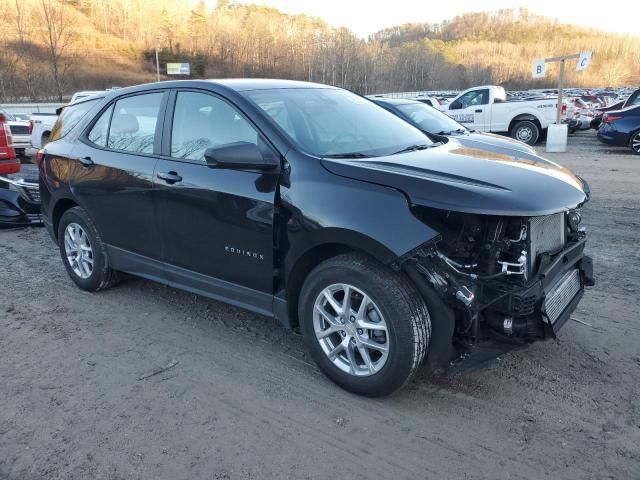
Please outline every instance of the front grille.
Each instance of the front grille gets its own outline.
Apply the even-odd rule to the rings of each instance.
[[[29,133],[29,128],[28,126],[20,125],[11,125],[10,128],[12,135],[28,135]]]
[[[538,256],[543,253],[550,252],[555,252],[562,249],[565,245],[566,241],[565,212],[545,216],[535,217],[529,218],[529,235],[530,251],[529,255],[530,267],[530,271],[533,272]]]
[[[39,188],[35,187],[37,188],[25,188],[27,195],[30,199],[32,201],[36,203],[40,203],[40,195]]]
[[[556,286],[545,299],[545,308],[547,316],[552,324],[556,322],[567,306],[580,290],[581,286],[579,271],[576,269],[566,273],[561,279]]]
[[[18,181],[15,185],[22,193],[23,197],[32,202],[36,203],[40,203],[41,200],[40,197],[39,187],[37,183],[29,183],[22,181]]]

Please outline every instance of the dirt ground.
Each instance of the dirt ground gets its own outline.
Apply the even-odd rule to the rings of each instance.
[[[602,147],[591,130],[571,137],[568,154],[545,154],[589,180],[593,198],[582,214],[590,235],[588,251],[594,258],[597,286],[589,289],[574,316],[590,325],[569,321],[557,340],[536,344],[524,351],[510,353],[480,371],[432,381],[424,370],[402,391],[386,399],[370,400],[345,393],[325,378],[310,360],[301,338],[269,319],[140,279],[130,279],[111,290],[92,295],[78,290],[67,276],[55,247],[42,228],[0,232],[0,479],[313,479],[317,478],[560,479],[639,479],[640,473],[640,160],[623,149]],[[147,376],[173,363],[164,373]]]

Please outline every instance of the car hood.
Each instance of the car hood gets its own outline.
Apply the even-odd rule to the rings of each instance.
[[[589,198],[589,187],[583,180],[564,167],[538,156],[524,153],[506,154],[467,146],[452,138],[446,145],[423,150],[388,156],[354,160],[338,159],[321,159],[323,166],[335,175],[392,187],[405,193],[412,204],[460,212],[494,215],[525,216],[547,215],[579,206]]]
[[[465,146],[475,148],[513,155],[520,153],[524,153],[529,155],[536,154],[535,150],[527,144],[514,139],[495,134],[475,132],[471,132],[467,134],[456,135],[453,138]]]

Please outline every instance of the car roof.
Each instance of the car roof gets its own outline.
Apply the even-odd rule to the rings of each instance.
[[[245,79],[217,79],[195,80],[176,80],[150,83],[121,88],[108,92],[103,92],[111,98],[132,93],[160,88],[205,88],[211,85],[215,85],[238,92],[245,91],[277,89],[298,89],[302,88],[311,89],[339,89],[336,87],[317,83],[300,81],[275,79],[247,78]]]
[[[416,104],[425,104],[419,100],[409,99],[391,98],[385,97],[368,97],[372,100],[377,103],[383,103],[393,105]]]

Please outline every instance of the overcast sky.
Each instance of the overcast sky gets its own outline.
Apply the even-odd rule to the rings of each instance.
[[[526,2],[518,0],[263,0],[245,1],[241,3],[254,3],[272,6],[284,12],[297,14],[301,13],[322,18],[333,26],[345,26],[363,38],[372,33],[386,27],[412,22],[439,22],[463,13],[475,11],[489,11],[506,8],[526,7],[529,11],[558,19],[562,22],[600,28],[612,32],[640,35],[640,0],[618,0],[607,2],[591,0],[538,0]]]

